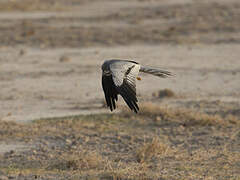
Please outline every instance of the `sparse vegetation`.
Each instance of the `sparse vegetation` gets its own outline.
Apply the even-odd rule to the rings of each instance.
[[[229,119],[223,114],[206,114],[189,110],[173,109],[165,107],[160,107],[151,103],[146,103],[141,106],[141,110],[139,115],[134,115],[126,112],[119,114],[110,114],[64,117],[37,120],[32,123],[26,124],[22,124],[0,121],[1,131],[1,139],[10,142],[22,141],[26,143],[35,144],[31,148],[25,151],[14,151],[6,153],[0,157],[0,168],[4,175],[17,178],[21,176],[31,179],[33,177],[50,178],[54,179],[61,177],[73,179],[84,178],[123,179],[154,179],[158,178],[167,179],[177,179],[181,178],[188,179],[190,174],[193,179],[204,177],[216,179],[220,176],[222,179],[239,178],[239,164],[238,160],[239,152],[239,144],[237,143],[239,139],[239,118],[233,115],[228,115]]]
[[[142,105],[140,113],[141,115],[154,118],[156,122],[159,121],[173,121],[177,123],[178,124],[185,126],[192,126],[201,125],[203,126],[208,125],[212,125],[216,126],[216,125],[232,123],[235,124],[235,123],[239,123],[238,118],[229,115],[223,119],[219,114],[216,114],[212,115],[191,110],[182,108],[180,109],[176,109],[164,107],[159,107],[159,105],[156,105],[152,103],[146,103]]]
[[[100,170],[104,169],[104,163],[105,163],[101,155],[97,154],[99,153],[95,151],[84,152],[84,150],[82,151],[72,151],[62,154],[58,157],[59,161],[55,162],[48,167],[47,168],[47,169],[52,170],[57,170],[66,171],[71,170],[69,171],[82,170],[92,170],[90,169]]]
[[[154,138],[151,143],[143,144],[143,146],[136,152],[137,160],[138,162],[142,163],[150,161],[154,158],[155,159],[160,155],[164,155],[167,151],[169,148],[169,147],[159,142],[161,141],[157,138]]]

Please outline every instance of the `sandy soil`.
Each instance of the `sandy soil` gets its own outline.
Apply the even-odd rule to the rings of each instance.
[[[36,11],[36,6],[24,6],[27,10],[18,12],[9,10],[1,13],[1,31],[0,36],[1,44],[0,53],[1,68],[0,77],[1,88],[0,97],[1,101],[0,118],[6,120],[26,121],[44,117],[48,117],[97,112],[107,112],[102,108],[103,96],[101,85],[101,75],[100,66],[105,59],[118,58],[133,59],[143,64],[159,67],[173,72],[177,76],[170,79],[160,79],[143,75],[143,81],[138,83],[138,92],[141,96],[141,101],[151,99],[151,93],[167,87],[183,98],[174,100],[184,102],[188,99],[208,99],[239,102],[240,93],[239,72],[240,64],[238,51],[240,47],[239,42],[239,13],[240,5],[234,1],[217,3],[212,2],[206,3],[197,3],[192,1],[164,1],[160,3],[156,1],[134,1],[128,4],[124,1],[114,2],[106,2],[107,6],[97,0],[90,3],[83,1],[77,5],[72,1],[59,11],[55,9],[46,12]],[[209,15],[201,11],[207,8],[213,8]],[[39,2],[42,8],[48,1]],[[60,1],[58,7],[63,7],[64,1]],[[18,7],[17,0],[15,6],[9,6]],[[69,8],[74,10],[69,13]]]
[[[146,75],[142,75],[142,81],[138,81],[138,93],[140,96],[140,101],[152,100],[152,93],[165,88],[173,90],[180,98],[165,103],[184,102],[187,100],[215,100],[239,102],[240,93],[240,85],[239,81],[240,77],[239,68],[239,45],[217,45],[205,46],[201,45],[187,46],[188,45],[178,46],[159,45],[151,46],[134,45],[126,47],[102,48],[98,47],[85,49],[57,49],[45,50],[28,48],[24,48],[27,54],[19,55],[20,48],[7,48],[1,49],[2,64],[1,65],[1,108],[0,113],[2,119],[7,120],[26,121],[46,117],[51,117],[98,112],[108,112],[102,107],[104,98],[101,85],[101,72],[100,67],[103,60],[113,57],[135,59],[143,64],[160,67],[174,72],[176,76],[169,79],[160,79]]]
[[[207,1],[185,0],[166,0],[158,1],[154,0],[114,1],[106,0],[102,1],[94,0],[90,2],[85,0],[55,1],[24,0],[20,1],[0,1],[0,116],[0,121],[29,122],[33,120],[49,117],[58,117],[83,114],[110,113],[104,106],[104,97],[101,85],[101,64],[105,59],[116,58],[130,59],[135,60],[143,64],[161,68],[173,72],[176,76],[166,79],[161,79],[147,75],[141,74],[142,80],[137,82],[137,92],[139,96],[140,106],[144,102],[151,102],[160,106],[165,106],[175,108],[185,108],[209,114],[220,114],[223,119],[229,114],[240,118],[240,56],[239,52],[240,46],[240,3],[236,0]],[[19,149],[26,148],[24,142],[3,140],[0,149],[1,154],[17,148],[19,142]],[[175,98],[160,98],[155,95],[158,91],[167,88],[175,93]],[[119,105],[124,103],[120,100]]]

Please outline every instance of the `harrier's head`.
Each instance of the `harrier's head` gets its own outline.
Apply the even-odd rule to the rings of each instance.
[[[102,67],[102,71],[103,75],[108,75],[106,76],[111,75],[110,66],[111,63],[110,60],[108,60],[103,63],[101,69]]]

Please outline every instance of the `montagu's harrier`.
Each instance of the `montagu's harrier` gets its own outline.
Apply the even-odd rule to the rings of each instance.
[[[133,110],[136,114],[139,110],[139,108],[137,103],[138,101],[136,95],[136,81],[139,71],[142,72],[147,73],[164,78],[172,75],[170,72],[162,70],[145,67],[134,61],[126,60],[120,60],[115,59],[111,60],[108,60],[103,63],[102,68],[102,85],[104,92],[107,105],[110,109],[112,112],[116,107],[116,102],[118,99],[118,94],[120,94],[131,110]]]

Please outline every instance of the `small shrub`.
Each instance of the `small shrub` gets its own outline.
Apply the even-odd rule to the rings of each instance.
[[[59,160],[59,161],[55,163],[47,169],[69,170],[85,170],[96,169],[100,169],[102,168],[103,160],[102,156],[100,155],[96,152],[81,152],[79,153],[71,154],[67,154],[61,155],[64,157]]]
[[[165,154],[168,148],[169,147],[164,144],[160,143],[160,142],[158,138],[154,138],[152,141],[152,142],[145,144],[136,152],[137,160],[139,163],[143,163],[149,161],[151,161],[151,159],[157,157],[157,156]]]
[[[160,90],[156,92],[155,91],[152,95],[154,96],[152,97],[163,98],[170,98],[175,97],[175,94],[172,90],[168,89],[162,89],[164,90]]]

